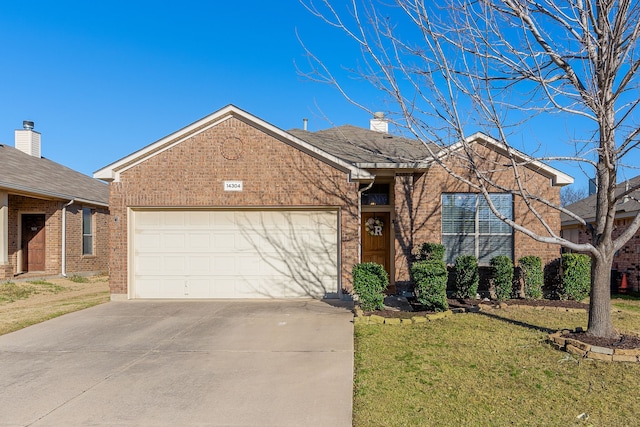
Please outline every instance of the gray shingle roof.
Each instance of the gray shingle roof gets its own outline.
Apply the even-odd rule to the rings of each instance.
[[[109,199],[109,186],[88,176],[47,159],[32,156],[12,147],[0,143],[0,189],[10,190],[18,193],[38,195],[65,200],[77,199],[102,205],[108,205]]]
[[[569,210],[587,221],[595,220],[596,195],[594,194],[565,207]],[[631,196],[620,202],[616,207],[616,217],[628,215],[632,215],[640,210],[640,189],[632,193]],[[640,175],[627,181],[617,184],[615,194],[618,195],[626,190],[626,188],[632,188],[640,185]],[[562,212],[561,219],[563,225],[575,221],[566,214]]]
[[[418,140],[401,137],[386,133],[378,132],[350,125],[345,125],[315,132],[312,132],[296,129],[287,132],[309,143],[324,151],[352,164],[391,163],[399,164],[427,161],[432,157],[430,152],[424,144]],[[440,147],[432,145],[433,153],[440,151]]]

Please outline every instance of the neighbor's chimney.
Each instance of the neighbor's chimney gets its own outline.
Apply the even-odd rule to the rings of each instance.
[[[40,158],[41,156],[41,135],[33,130],[34,126],[34,121],[23,121],[23,130],[15,130],[15,148],[29,155]]]
[[[375,112],[373,119],[370,120],[370,130],[383,133],[388,133],[388,123],[383,112]]]
[[[306,131],[308,130],[308,120],[307,118],[303,118],[303,130]]]

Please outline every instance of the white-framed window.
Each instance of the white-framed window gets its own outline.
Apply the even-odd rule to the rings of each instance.
[[[445,261],[449,264],[453,264],[459,255],[475,255],[480,265],[488,265],[492,258],[499,255],[505,255],[513,259],[513,229],[494,215],[483,195],[478,193],[442,193],[442,243],[445,247]],[[513,219],[513,198],[511,194],[497,193],[491,193],[490,198],[496,209],[508,219]]]
[[[94,255],[94,238],[95,234],[94,217],[95,210],[87,207],[83,207],[82,212],[82,255]]]

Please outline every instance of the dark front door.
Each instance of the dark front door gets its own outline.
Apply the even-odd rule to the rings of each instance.
[[[24,272],[33,271],[45,271],[45,248],[46,244],[45,233],[45,215],[41,214],[24,214],[22,217],[22,258],[23,262],[22,269]]]
[[[390,215],[388,212],[362,212],[362,262],[374,262],[382,265],[391,278],[391,273],[390,228],[391,230]]]

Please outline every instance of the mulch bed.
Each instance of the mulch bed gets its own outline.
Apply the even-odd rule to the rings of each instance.
[[[563,337],[575,339],[579,341],[590,345],[615,349],[636,349],[640,348],[640,337],[629,335],[623,335],[618,339],[613,339],[594,337],[585,332],[571,332],[573,333],[564,334]]]
[[[589,309],[589,305],[581,302],[570,300],[534,300],[515,299],[504,301],[507,305],[556,307],[567,308],[572,308]],[[433,314],[436,312],[426,310],[414,301],[408,300],[414,311],[392,310],[386,310],[370,311],[363,313],[366,315],[376,315],[388,318],[403,318],[407,319],[416,316],[424,316],[428,314]],[[487,301],[471,299],[448,299],[449,308],[462,308],[468,311],[475,311],[479,305],[485,305],[494,306],[499,303],[496,301]]]

